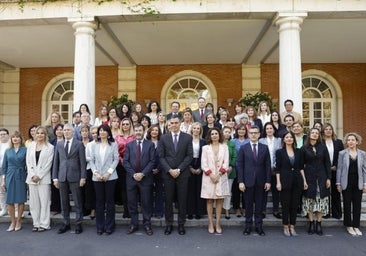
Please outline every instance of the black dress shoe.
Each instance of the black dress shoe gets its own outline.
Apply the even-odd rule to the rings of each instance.
[[[70,230],[70,225],[62,225],[62,227],[58,230],[58,234],[62,234],[69,230]]]
[[[113,232],[113,230],[107,230],[105,231],[106,235],[111,235]]]
[[[149,236],[153,235],[153,229],[152,231],[151,227],[145,227],[145,231],[148,236]]]
[[[246,227],[243,232],[243,235],[247,236],[250,235],[251,231],[251,228],[250,227]]]
[[[75,234],[81,234],[83,232],[83,228],[82,228],[81,224],[77,224],[75,230]]]
[[[199,220],[200,218],[201,220],[201,215],[195,215],[195,219]]]
[[[103,231],[102,230],[98,230],[97,233],[97,235],[102,235],[103,233]]]
[[[129,234],[131,234],[138,230],[138,228],[134,226],[130,226],[126,233]]]
[[[184,225],[180,224],[178,226],[178,231],[179,235],[185,235],[186,231],[185,230]]]
[[[167,225],[164,232],[165,235],[170,235],[172,233],[173,227],[172,225]]]
[[[187,219],[192,220],[193,219],[193,215],[189,215],[188,214]]]
[[[263,231],[262,227],[256,227],[256,229],[255,229],[258,235],[263,236],[265,236],[265,232]]]
[[[278,211],[277,213],[273,213],[273,216],[278,219],[281,219],[282,218],[280,213]]]

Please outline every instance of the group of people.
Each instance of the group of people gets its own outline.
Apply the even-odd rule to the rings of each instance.
[[[94,121],[86,103],[73,114],[73,122],[65,125],[60,114],[53,111],[43,126],[32,125],[29,130],[29,140],[24,142],[20,132],[15,132],[9,137],[8,129],[0,128],[0,171],[1,175],[0,216],[9,212],[11,223],[7,231],[17,231],[22,228],[21,222],[28,185],[30,214],[33,220],[33,232],[42,232],[49,229],[51,212],[62,212],[64,222],[57,232],[61,234],[71,229],[69,193],[72,193],[76,215],[75,234],[83,233],[82,220],[85,215],[95,218],[97,234],[112,234],[115,229],[115,204],[123,204],[123,217],[131,220],[126,233],[131,234],[139,229],[138,209],[141,205],[143,229],[148,236],[153,235],[151,217],[165,218],[165,236],[173,233],[174,207],[178,210],[178,233],[184,236],[186,219],[199,219],[206,214],[208,218],[208,233],[223,233],[220,220],[223,209],[226,220],[230,218],[231,205],[237,217],[245,216],[244,235],[250,235],[253,229],[261,236],[265,235],[263,226],[267,205],[267,194],[271,190],[273,201],[273,215],[277,218],[282,218],[284,236],[289,237],[298,235],[295,229],[297,215],[300,210],[309,220],[308,233],[322,235],[322,218],[331,214],[336,219],[342,218],[341,193],[343,197],[344,224],[349,234],[359,237],[362,193],[366,191],[366,153],[358,148],[362,138],[355,132],[346,134],[343,142],[337,139],[332,125],[317,123],[304,135],[301,115],[293,111],[293,101],[285,100],[285,112],[270,111],[267,102],[261,102],[258,107],[250,106],[244,107],[239,101],[235,106],[235,114],[231,116],[225,107],[219,107],[216,115],[211,104],[201,96],[198,100],[198,109],[192,111],[189,107],[180,112],[180,102],[171,102],[171,113],[163,113],[157,101],[150,101],[145,114],[141,104],[123,104],[120,109],[101,107],[98,117]]]

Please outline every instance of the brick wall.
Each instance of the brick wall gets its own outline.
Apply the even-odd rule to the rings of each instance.
[[[172,75],[185,70],[191,70],[202,73],[211,80],[216,88],[218,97],[217,102],[218,105],[223,105],[229,109],[230,113],[234,113],[232,107],[228,107],[226,100],[228,98],[234,98],[234,101],[241,98],[242,88],[241,90],[242,73],[241,75],[242,65],[170,65],[158,66],[152,65],[150,66],[137,66],[137,101],[142,102],[146,99],[156,100],[160,101],[161,92],[165,83]]]
[[[366,64],[302,64],[302,71],[313,69],[319,70],[325,72],[333,77],[340,85],[343,96],[343,128],[344,134],[351,131],[357,131],[366,141],[366,131],[364,128],[366,121],[366,102],[364,98],[366,94]],[[273,98],[279,98],[279,66],[276,64],[264,64],[261,69],[262,71],[262,90],[270,93]]]
[[[28,127],[33,124],[42,124],[43,122],[41,115],[41,106],[42,94],[48,82],[55,77],[66,72],[73,72],[73,67],[65,67],[63,68],[30,68],[20,69],[20,91],[19,98],[20,102],[19,107],[19,128],[26,137],[28,133]],[[103,100],[109,100],[112,95],[117,95],[118,73],[118,67],[112,66],[107,67],[96,67],[96,97],[95,101],[96,111],[97,112]],[[93,114],[94,118],[97,115]]]

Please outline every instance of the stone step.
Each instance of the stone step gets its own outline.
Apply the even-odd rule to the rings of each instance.
[[[234,226],[243,227],[245,223],[245,218],[241,217],[239,218],[232,214],[229,220],[225,219],[222,214],[221,219],[222,226]],[[187,219],[186,224],[187,227],[206,227],[208,222],[207,216],[203,216],[202,218],[198,220],[194,219],[190,220]],[[266,218],[262,221],[264,226],[275,226],[282,227],[282,220],[272,216],[272,214],[267,214]],[[343,227],[343,220],[333,219],[335,218],[323,219],[322,225],[326,227],[332,226],[336,226]],[[127,218],[123,218],[121,213],[116,213],[116,224],[118,229],[118,226],[123,226],[127,227],[131,220]],[[165,227],[165,219],[163,218],[158,219],[153,217],[151,220],[152,226],[157,227]],[[62,217],[60,213],[56,215],[51,217],[52,227],[62,224]],[[308,219],[303,217],[298,216],[297,221],[297,226],[306,226],[308,222]],[[84,225],[95,225],[95,220],[91,220],[89,216],[85,216],[83,221]],[[28,215],[28,211],[26,211],[24,215],[23,222],[31,224],[33,219]],[[10,222],[10,218],[8,215],[0,218],[0,223],[6,223]],[[366,226],[366,214],[361,214],[361,226]],[[72,211],[70,215],[72,223],[75,218],[75,213]],[[142,226],[142,216],[143,215],[139,214],[140,225]],[[177,217],[176,213],[174,217],[175,221],[175,226],[176,224]]]

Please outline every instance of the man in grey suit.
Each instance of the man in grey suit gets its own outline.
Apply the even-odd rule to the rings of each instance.
[[[153,175],[152,170],[155,163],[155,146],[152,141],[144,139],[144,127],[140,124],[136,124],[134,128],[136,139],[127,144],[123,162],[126,172],[126,181],[128,205],[129,212],[131,216],[131,222],[127,234],[131,234],[138,229],[138,196],[140,195],[142,210],[144,230],[148,236],[153,234],[151,227],[152,203],[152,197]]]
[[[175,191],[177,192],[178,206],[178,232],[181,236],[185,234],[185,230],[184,226],[186,218],[187,192],[188,188],[188,179],[190,175],[189,166],[193,158],[192,137],[186,133],[180,132],[180,120],[177,116],[170,119],[171,128],[170,129],[171,133],[165,134],[162,136],[159,142],[158,149],[165,189],[166,194],[165,199],[165,220],[166,222],[165,235],[170,235],[172,231],[173,217],[173,203]]]
[[[80,187],[85,186],[86,174],[86,167],[85,148],[83,143],[73,138],[74,134],[74,129],[72,125],[66,124],[63,129],[65,140],[57,143],[55,150],[52,173],[53,185],[60,190],[61,206],[63,218],[64,218],[62,227],[58,231],[59,234],[65,233],[66,231],[70,230],[70,216],[69,195],[69,191],[71,191],[75,205],[76,221],[75,233],[78,234],[82,233],[82,225],[81,225],[83,217],[81,193]]]
[[[206,116],[212,111],[210,111],[205,107],[206,105],[206,101],[204,97],[199,97],[198,100],[198,106],[199,108],[193,111],[193,118],[195,122],[197,122],[201,123],[202,126],[206,125]]]

